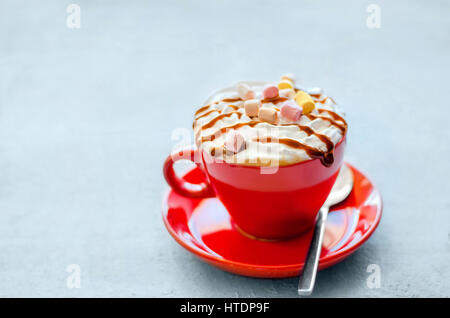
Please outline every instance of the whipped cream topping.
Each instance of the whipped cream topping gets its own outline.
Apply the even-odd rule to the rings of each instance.
[[[238,84],[221,90],[212,95],[205,103],[206,105],[198,109],[195,115],[193,126],[197,147],[213,157],[231,163],[260,166],[287,165],[319,157],[324,165],[331,165],[333,161],[333,154],[334,148],[346,134],[347,126],[345,121],[337,111],[335,101],[324,93],[321,88],[294,88],[295,93],[300,90],[309,93],[315,104],[315,108],[309,114],[304,114],[295,122],[288,121],[280,115],[280,105],[286,101],[294,98],[292,94],[283,94],[274,98],[268,99],[263,99],[263,89],[266,82],[245,82],[254,92],[254,99],[261,99],[261,108],[271,108],[277,112],[276,122],[271,123],[260,120],[257,116],[249,116],[245,114],[244,101],[238,95]],[[227,135],[233,130],[239,132],[245,139],[245,147],[237,153],[226,149]]]

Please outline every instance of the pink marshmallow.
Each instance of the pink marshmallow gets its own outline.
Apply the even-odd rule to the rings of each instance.
[[[237,153],[244,149],[245,147],[245,140],[242,134],[241,134],[235,130],[232,130],[228,132],[225,143],[225,146],[227,150],[232,152]]]
[[[278,88],[277,86],[272,84],[267,84],[269,85],[264,86],[263,91],[263,95],[264,99],[268,99],[277,97],[279,92]]]
[[[302,114],[302,108],[293,101],[289,100],[282,103],[280,110],[282,118],[283,117],[287,120],[291,122],[297,122],[300,118]]]

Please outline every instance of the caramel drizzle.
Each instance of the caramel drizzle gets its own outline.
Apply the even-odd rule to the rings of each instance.
[[[218,121],[224,118],[232,116],[233,114],[237,114],[238,118],[240,119],[242,115],[242,113],[237,111],[233,111],[233,112],[222,114],[214,118],[210,121],[204,125],[200,128],[202,130],[207,129],[213,127],[216,123]]]
[[[262,99],[261,102],[262,104],[267,103],[271,103],[276,104],[280,102],[282,102],[288,100],[288,98],[279,96],[278,96],[274,98]]]
[[[340,121],[343,122],[346,126],[346,123],[345,119],[336,113],[330,110],[324,109],[318,109],[318,110],[320,114],[325,112],[332,116],[334,120]]]
[[[206,105],[197,110],[194,115],[197,115],[203,112],[204,111],[206,111],[211,105],[212,104],[207,104],[209,105]]]
[[[240,98],[226,98],[204,106],[197,110],[194,115],[196,116],[197,115],[205,111],[211,107],[212,105],[217,104],[221,102],[229,102],[229,103],[241,101],[243,100]]]
[[[235,109],[233,110],[238,110],[240,107],[241,109],[241,107],[234,105],[230,104],[230,105],[225,106],[228,107]]]
[[[325,144],[327,148],[327,151],[330,152],[334,150],[334,144],[328,136],[318,133],[317,133],[311,128],[307,126],[296,124],[282,124],[279,126],[296,126],[301,130],[304,132],[309,136],[313,135],[315,136]]]
[[[242,127],[247,126],[253,127],[258,124],[263,122],[258,120],[259,121],[252,121],[240,123],[237,123],[231,126],[224,127],[220,129],[212,134],[208,136],[203,136],[201,142],[205,142],[212,141],[224,134],[227,130],[232,129],[238,129]]]
[[[195,116],[195,121],[207,116],[212,113],[216,112],[220,113],[222,112],[216,109],[214,109],[209,111],[208,111],[196,117]],[[234,105],[231,104],[226,106],[227,107],[229,107],[235,110],[235,111],[239,109],[241,107]]]
[[[219,110],[215,109],[213,110],[211,110],[206,112],[202,114],[197,117],[195,117],[195,120],[197,120],[207,116],[212,113],[217,112],[219,112]]]
[[[347,129],[347,125],[345,121],[340,116],[333,112],[328,110],[324,110],[320,109],[319,113],[327,112],[334,118],[330,118],[326,116],[315,115],[310,113],[305,115],[306,116],[311,120],[313,120],[319,118],[328,121],[332,125],[339,129],[341,131],[342,135],[345,135]],[[345,124],[341,124],[337,123],[337,120],[341,121]]]
[[[321,162],[324,166],[331,166],[334,161],[333,151],[328,151],[324,152],[316,148],[312,147],[293,139],[289,138],[279,138],[266,137],[262,138],[256,138],[252,140],[254,141],[264,143],[277,143],[282,144],[295,149],[300,149],[305,151],[312,159],[319,158]]]
[[[238,97],[239,98],[227,98],[223,99],[220,101],[219,101],[215,103],[224,102],[229,102],[229,103],[233,102],[242,101],[242,99]]]
[[[324,104],[329,97],[325,96],[327,97],[325,97],[321,99],[315,99],[315,98],[313,99],[315,103],[319,103]]]

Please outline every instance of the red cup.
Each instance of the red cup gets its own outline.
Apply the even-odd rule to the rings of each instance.
[[[281,166],[272,174],[262,173],[261,167],[240,165],[214,161],[208,154],[192,149],[179,153],[178,156],[170,155],[164,163],[163,171],[166,180],[173,190],[181,195],[195,198],[217,196],[227,209],[233,221],[241,231],[250,236],[265,239],[283,239],[293,237],[302,233],[314,225],[317,214],[331,190],[343,161],[343,156],[346,142],[344,137],[336,146],[334,152],[334,162],[328,167],[324,166],[319,159],[313,159],[290,165]],[[181,159],[186,159],[195,162],[206,175],[208,182],[200,184],[190,184],[178,177],[173,170],[173,163]]]

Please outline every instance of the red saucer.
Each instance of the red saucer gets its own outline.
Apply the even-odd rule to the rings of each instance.
[[[208,263],[227,271],[246,276],[272,278],[277,278],[297,276],[302,269],[312,235],[312,229],[297,238],[280,241],[266,241],[249,238],[241,234],[235,227],[228,213],[220,201],[216,198],[194,199],[181,196],[170,190],[163,201],[163,220],[169,232],[179,244]],[[382,213],[382,202],[380,194],[371,182],[360,172],[355,168],[349,165],[354,175],[354,187],[352,192],[346,200],[332,208],[328,217],[323,248],[320,260],[319,269],[323,269],[333,265],[344,259],[359,248],[370,236],[378,226]],[[185,175],[184,179],[193,183],[198,183],[204,180],[204,174],[196,167]]]

